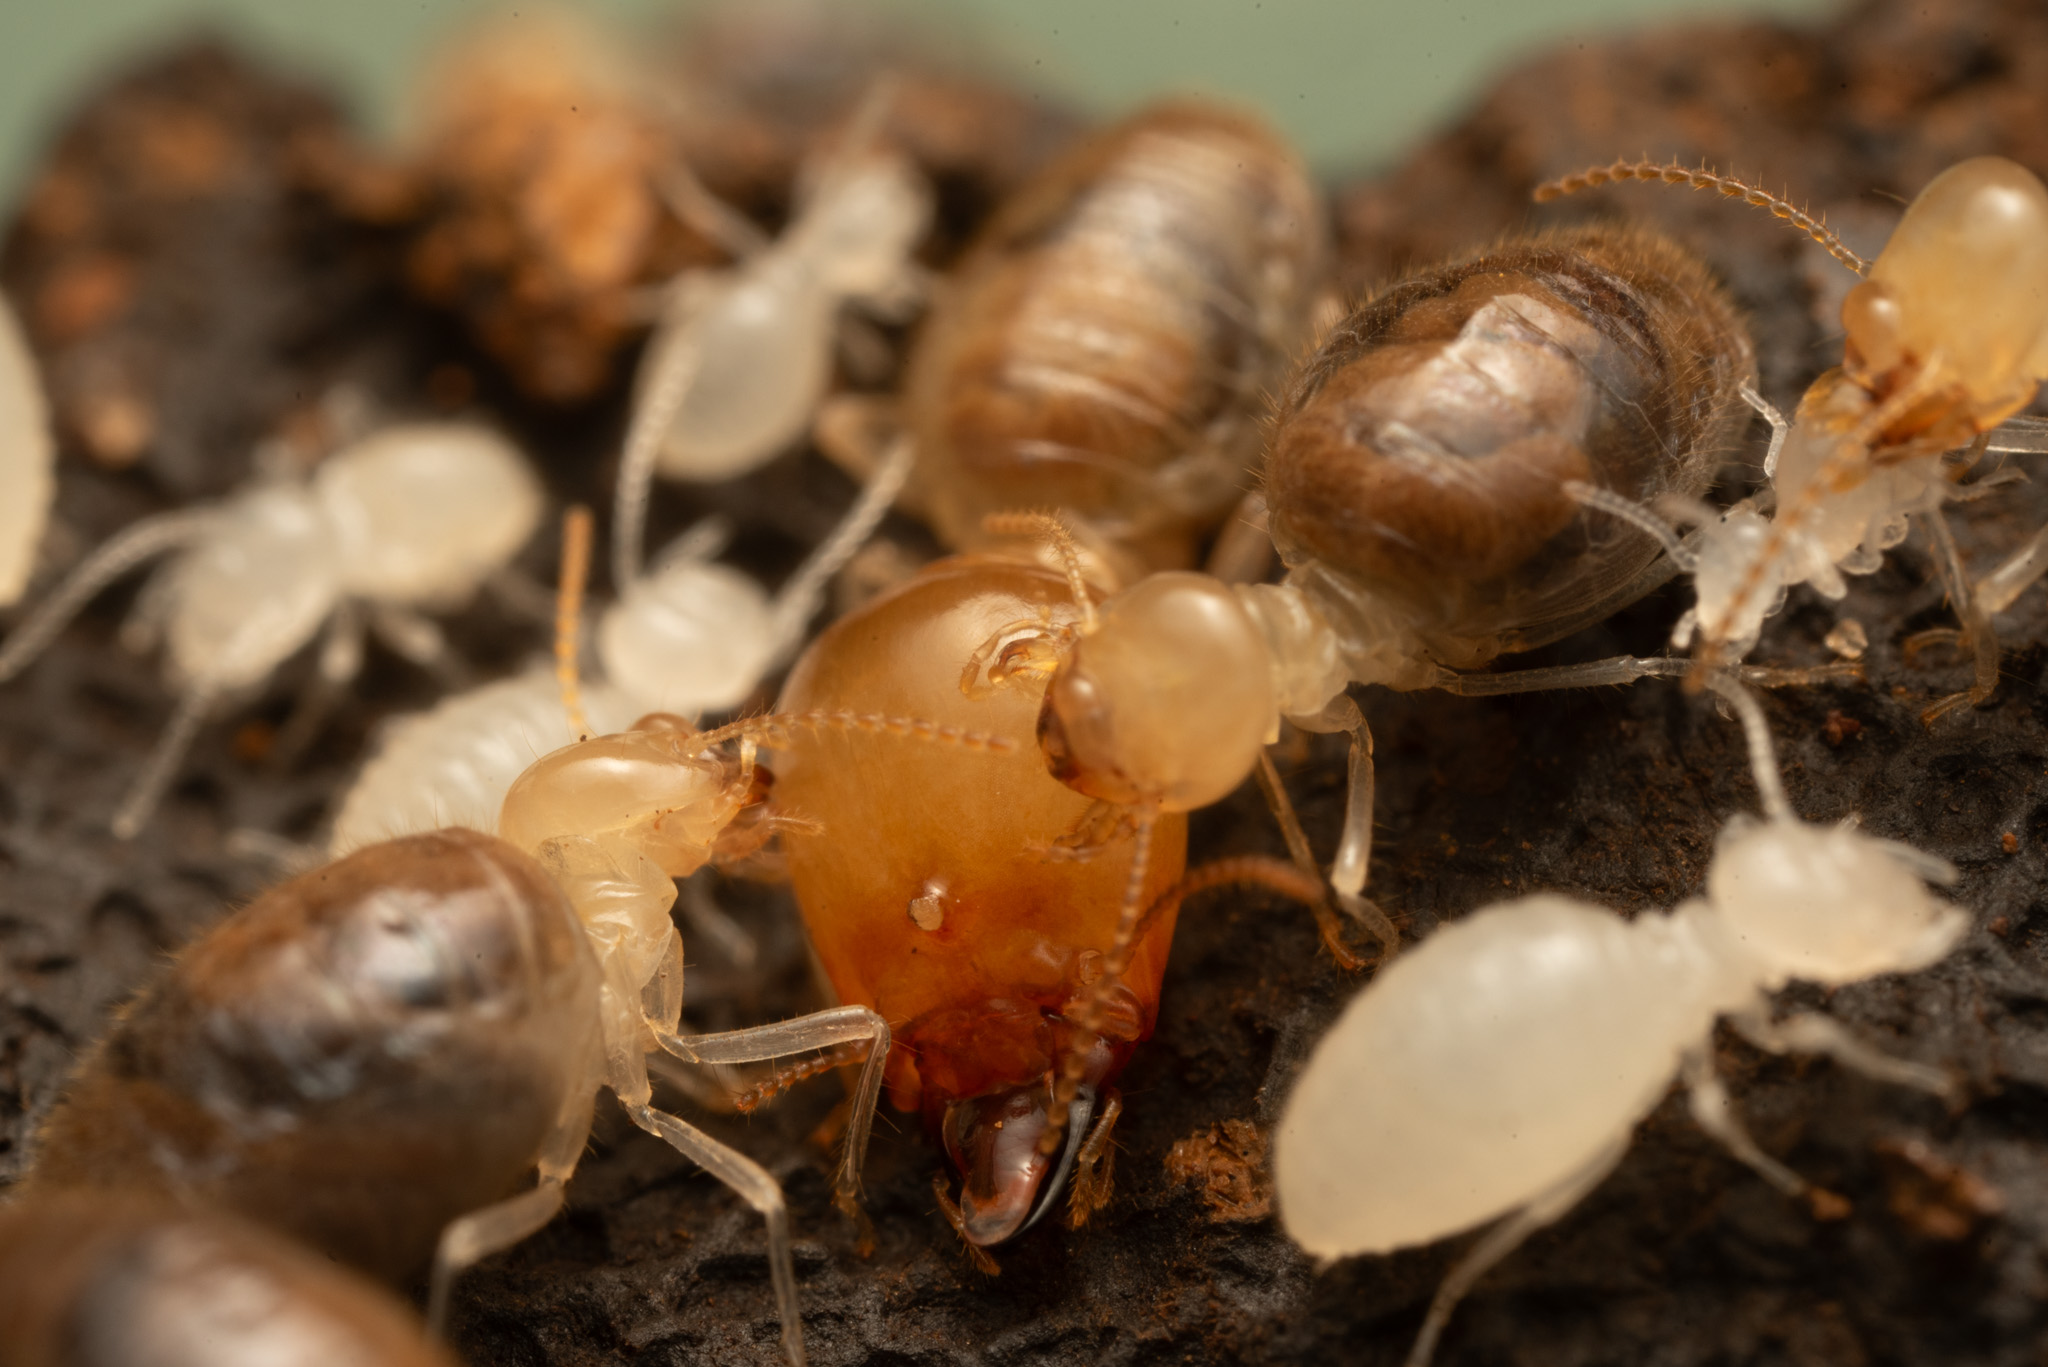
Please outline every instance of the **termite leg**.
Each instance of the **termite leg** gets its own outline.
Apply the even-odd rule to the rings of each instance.
[[[641,1103],[625,1103],[627,1114],[640,1127],[657,1136],[743,1198],[766,1221],[771,1275],[782,1326],[782,1345],[791,1367],[805,1367],[806,1358],[794,1276],[792,1248],[785,1197],[777,1181],[757,1163],[674,1116]]]
[[[430,1282],[428,1322],[433,1333],[444,1334],[451,1286],[462,1271],[496,1252],[516,1244],[548,1223],[563,1205],[565,1185],[574,1172],[589,1135],[594,1090],[584,1094],[580,1105],[572,1106],[561,1115],[540,1149],[538,1184],[534,1188],[456,1219],[443,1230],[437,1247]]]
[[[1295,868],[1320,887],[1322,876],[1299,820],[1270,755],[1262,749],[1256,771],[1262,791],[1281,830]],[[1345,972],[1356,972],[1367,962],[1354,953],[1344,941],[1341,921],[1326,900],[1320,898],[1309,904],[1322,944]]]
[[[1960,631],[1953,639],[1959,644],[1967,643],[1973,656],[1974,678],[1970,689],[1939,699],[1921,712],[1921,721],[1930,726],[1947,713],[1961,707],[1981,705],[1997,690],[1999,649],[1989,611],[1975,593],[1945,518],[1938,511],[1928,514],[1925,520],[1935,549],[1935,564],[1951,603],[1962,623]],[[1915,654],[1937,639],[1930,633],[1922,633],[1904,643],[1908,655]]]
[[[1626,1131],[1582,1168],[1571,1174],[1498,1223],[1472,1247],[1448,1273],[1432,1299],[1424,1324],[1405,1362],[1405,1367],[1428,1367],[1437,1342],[1454,1309],[1476,1281],[1535,1232],[1564,1215],[1613,1171],[1628,1147],[1629,1136]]]
[[[1398,930],[1377,903],[1363,895],[1368,878],[1373,826],[1376,775],[1371,732],[1355,703],[1345,697],[1348,713],[1345,724],[1350,732],[1346,812],[1339,847],[1330,872],[1330,883],[1340,906],[1379,940],[1387,957],[1399,951],[1400,938]]]
[[[558,1213],[564,1202],[564,1184],[558,1177],[543,1175],[536,1187],[460,1217],[445,1227],[438,1243],[431,1278],[427,1318],[429,1331],[445,1337],[449,1298],[453,1280],[468,1267],[502,1249],[513,1246],[546,1225]]]
[[[1683,1066],[1690,1110],[1697,1124],[1732,1155],[1786,1195],[1806,1200],[1816,1213],[1832,1213],[1841,1208],[1841,1199],[1814,1185],[1757,1147],[1738,1119],[1725,1088],[1704,1048],[1687,1051]]]
[[[360,609],[353,602],[343,601],[329,619],[318,654],[314,675],[302,690],[283,726],[279,730],[268,761],[274,769],[285,770],[293,766],[317,737],[336,701],[360,672],[363,663],[365,627]]]
[[[1799,1012],[1775,1021],[1758,1010],[1730,1016],[1730,1022],[1748,1041],[1772,1053],[1796,1051],[1826,1055],[1845,1068],[1877,1080],[1926,1092],[1945,1099],[1954,1097],[1955,1081],[1943,1070],[1883,1053],[1851,1033],[1833,1018],[1817,1013]]]
[[[1774,478],[1781,452],[1792,425],[1776,407],[1763,398],[1752,386],[1745,382],[1739,388],[1740,396],[1770,425],[1772,432],[1763,467],[1763,473],[1767,479]]]
[[[863,1006],[843,1006],[782,1022],[721,1033],[681,1036],[657,1029],[656,1039],[665,1051],[687,1062],[713,1064],[758,1062],[856,1042],[866,1042],[870,1048],[856,1087],[834,1198],[837,1207],[864,1228],[866,1222],[860,1206],[860,1181],[891,1040],[890,1026],[879,1014]]]
[[[1083,1227],[1094,1213],[1106,1206],[1112,1194],[1115,1158],[1111,1135],[1122,1109],[1120,1092],[1108,1088],[1104,1095],[1103,1109],[1077,1152],[1074,1169],[1069,1180],[1070,1191],[1067,1225],[1075,1230]]]

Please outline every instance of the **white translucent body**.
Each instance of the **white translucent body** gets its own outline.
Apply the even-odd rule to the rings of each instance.
[[[136,523],[92,554],[0,648],[0,681],[22,670],[98,589],[151,556],[177,551],[142,594],[134,625],[165,644],[165,675],[181,696],[180,706],[114,823],[118,834],[133,835],[148,814],[206,711],[221,694],[255,687],[331,623],[339,634],[323,654],[322,671],[329,685],[345,684],[359,663],[363,610],[396,623],[418,608],[451,608],[462,603],[524,544],[540,517],[543,491],[520,453],[500,436],[473,424],[421,423],[388,427],[326,459],[309,482],[265,482],[216,507],[168,513]]]
[[[562,706],[559,682],[552,668],[539,668],[450,697],[429,711],[395,719],[346,796],[335,821],[329,852],[336,857],[368,844],[406,834],[454,826],[494,832],[506,792],[518,775],[543,755],[576,741]],[[590,724],[600,732],[621,730],[642,712],[614,689],[597,682],[584,686],[582,698]]]
[[[725,277],[694,282],[649,349],[649,374],[658,374],[668,365],[689,365],[695,370],[676,416],[663,439],[658,467],[666,477],[714,482],[746,474],[802,437],[830,379],[832,330],[839,305],[806,262],[781,255],[772,247],[754,267]]]
[[[775,627],[775,603],[755,579],[724,564],[694,559],[676,559],[631,585],[601,619],[597,648],[608,680],[647,711],[694,712],[729,709],[746,699],[785,646]]]
[[[1680,623],[1674,641],[1688,645],[1695,630],[1728,658],[1738,658],[1755,644],[1762,625],[1794,584],[1809,583],[1831,599],[1846,592],[1841,575],[1874,572],[1885,550],[1903,540],[1910,514],[1937,512],[1959,473],[1939,458],[2026,404],[2048,372],[2048,191],[2032,173],[2002,158],[1980,156],[1948,169],[1917,196],[1864,282],[1852,290],[1842,312],[1850,343],[1843,368],[1823,375],[1805,395],[1773,470],[1777,509],[1767,532],[1759,536],[1754,517],[1708,525],[1699,532],[1698,607]],[[1936,414],[1925,433],[1894,444],[1884,434],[1914,404]]]
[[[865,541],[896,496],[911,465],[911,448],[904,442],[870,481],[839,524],[772,598],[748,575],[705,558],[722,538],[702,527],[685,534],[648,575],[633,580],[599,621],[596,647],[603,677],[585,684],[587,718],[601,732],[621,729],[632,719],[654,711],[686,715],[731,708],[741,702],[798,642],[832,576]],[[336,855],[371,841],[456,823],[489,830],[512,779],[537,756],[573,740],[554,673],[538,669],[514,680],[485,685],[392,726],[342,801],[329,847]]]
[[[886,304],[915,290],[911,256],[931,217],[931,192],[906,160],[862,145],[866,137],[856,134],[851,149],[829,155],[808,173],[795,218],[779,240],[750,252],[736,269],[691,273],[677,282],[639,374],[620,475],[614,527],[614,578],[621,586],[637,578],[649,479],[656,470],[670,478],[709,481],[732,479],[764,464],[803,436],[828,386],[832,369],[834,328],[842,303],[861,298]]]
[[[806,431],[831,375],[833,328],[840,306],[849,299],[882,297],[899,288],[906,264],[930,220],[930,193],[908,164],[895,156],[870,154],[822,174],[785,235],[731,272],[710,273],[687,282],[651,346],[639,400],[642,404],[670,366],[691,369],[688,384],[663,434],[658,469],[671,478],[716,481],[747,473],[785,449]]]
[[[254,684],[309,641],[344,598],[401,607],[450,607],[465,601],[491,572],[503,567],[531,535],[543,508],[540,485],[516,449],[486,428],[452,424],[409,424],[386,428],[324,461],[309,486],[277,485],[253,489],[222,506],[211,533],[165,568],[164,610],[169,669],[180,686],[212,675],[227,689]]]
[[[1483,909],[1395,960],[1352,1002],[1314,1052],[1288,1102],[1275,1139],[1275,1174],[1282,1225],[1305,1250],[1322,1258],[1379,1252],[1434,1240],[1515,1211],[1591,1165],[1658,1102],[1688,1051],[1705,1049],[1717,1014],[1763,1007],[1762,994],[1797,976],[1836,986],[1878,973],[1915,970],[1946,954],[1964,930],[1964,915],[1928,894],[1911,854],[1849,828],[1822,828],[1781,820],[1730,823],[1709,870],[1707,899],[1628,922],[1569,898],[1547,894]]]
[[[12,307],[0,296],[0,608],[17,601],[26,587],[54,492],[54,444],[50,429],[48,407],[38,370]]]

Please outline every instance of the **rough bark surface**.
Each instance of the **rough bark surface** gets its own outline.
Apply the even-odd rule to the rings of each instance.
[[[1766,704],[1799,812],[1818,821],[1847,815],[1955,861],[1974,928],[1954,956],[1924,973],[1788,998],[1829,1011],[1887,1049],[1954,1069],[1965,1089],[1954,1110],[1811,1060],[1766,1057],[1723,1034],[1717,1058],[1759,1143],[1850,1202],[1847,1218],[1820,1224],[1707,1141],[1674,1097],[1650,1116],[1615,1176],[1487,1277],[1457,1314],[1438,1361],[1460,1364],[2038,1364],[2048,1359],[2048,990],[2048,595],[2035,588],[2002,618],[2005,682],[1991,704],[1923,729],[1918,707],[1967,681],[1961,666],[1902,659],[1903,636],[1950,620],[1917,537],[1834,607],[1802,594],[1769,627],[1759,659],[1815,662],[1839,611],[1870,629],[1867,684],[1776,694]],[[1319,954],[1308,917],[1259,897],[1220,894],[1184,913],[1156,1036],[1128,1073],[1115,1200],[1085,1231],[1042,1229],[1004,1253],[998,1279],[973,1272],[932,1205],[933,1148],[900,1117],[878,1134],[867,1181],[880,1247],[864,1260],[828,1201],[827,1156],[807,1140],[839,1095],[827,1079],[746,1120],[707,1117],[706,1126],[763,1161],[788,1187],[812,1361],[825,1365],[1398,1363],[1436,1283],[1470,1238],[1317,1271],[1252,1206],[1206,1201],[1175,1141],[1231,1136],[1225,1154],[1257,1153],[1238,1121],[1269,1126],[1306,1051],[1358,985]],[[1753,23],[1661,31],[1567,47],[1507,73],[1474,112],[1383,177],[1341,190],[1336,207],[1354,285],[1575,213],[1649,217],[1705,252],[1749,312],[1769,396],[1786,406],[1839,349],[1832,321],[1845,273],[1778,223],[1710,196],[1639,185],[1538,212],[1526,200],[1538,180],[1643,150],[1766,177],[1875,248],[1904,198],[1957,157],[1999,151],[2048,174],[2048,13],[2016,0],[1927,7],[1896,0],[1812,29]],[[137,172],[116,153],[140,101],[214,109],[232,152],[282,137],[266,108],[323,120],[320,101],[221,52],[175,55],[90,97],[50,163],[107,221],[133,307],[84,318],[51,301],[67,222],[39,188],[8,242],[3,278],[51,358],[109,328],[165,358],[157,440],[124,471],[88,460],[74,433],[63,466],[57,551],[73,555],[137,515],[245,478],[254,437],[286,427],[344,379],[401,415],[474,394],[543,459],[558,497],[602,499],[624,395],[564,414],[525,405],[446,321],[403,299],[390,239],[346,223],[291,178],[289,157],[240,156],[237,188],[127,232]],[[12,1178],[72,1059],[160,957],[273,876],[229,844],[237,827],[311,840],[378,720],[432,699],[432,680],[380,656],[310,756],[280,771],[261,759],[305,664],[206,730],[163,811],[138,841],[114,842],[104,823],[170,706],[153,668],[115,642],[129,591],[117,589],[0,697],[0,1175]],[[1379,739],[1379,832],[1373,887],[1414,937],[1500,897],[1555,887],[1631,912],[1695,894],[1721,822],[1756,805],[1736,729],[1702,699],[1654,682],[1625,690],[1494,700],[1376,694],[1362,698]],[[460,1284],[453,1340],[477,1364],[777,1362],[760,1220],[729,1193],[607,1110],[562,1218]],[[659,495],[657,535],[715,508],[736,519],[740,561],[781,574],[848,497],[846,482],[808,453],[725,489]],[[729,884],[718,892],[763,938],[765,970],[745,975],[696,950],[690,1018],[716,1029],[815,1005],[793,910],[779,888]],[[2019,483],[1957,513],[1965,557],[1982,568],[2048,518],[2048,489]],[[1530,663],[1656,652],[1690,594],[1670,588]],[[1312,835],[1328,851],[1341,803],[1341,754],[1305,743],[1282,758]],[[460,620],[456,644],[481,677],[541,647],[542,629],[486,604]],[[1250,789],[1196,819],[1195,857],[1280,846]],[[547,578],[553,553],[541,544],[522,563]]]

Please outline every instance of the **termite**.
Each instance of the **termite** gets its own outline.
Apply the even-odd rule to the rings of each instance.
[[[682,1035],[683,945],[669,913],[678,879],[723,856],[750,853],[772,830],[758,819],[757,744],[823,726],[927,737],[966,750],[1008,748],[1002,739],[941,724],[866,713],[751,718],[708,733],[663,714],[553,751],[530,766],[507,791],[494,835],[452,828],[373,845],[283,884],[226,920],[178,956],[169,973],[123,1008],[111,1032],[84,1061],[40,1134],[29,1184],[65,1188],[122,1183],[158,1189],[277,1224],[327,1252],[391,1278],[432,1263],[430,1322],[440,1325],[455,1274],[551,1220],[587,1141],[595,1091],[610,1088],[631,1120],[724,1182],[764,1217],[784,1350],[793,1365],[805,1361],[787,1214],[780,1184],[756,1163],[653,1104],[645,1056],[660,1051],[693,1065],[757,1062],[823,1048],[863,1054],[834,1201],[859,1224],[859,1174],[891,1034],[884,1018],[858,1004],[719,1035]],[[563,577],[562,645],[575,641],[575,569]],[[572,667],[563,680],[565,708],[581,711]],[[535,1186],[506,1195],[536,1168]]]
[[[618,479],[613,529],[613,581],[623,594],[640,578],[643,531],[652,476],[715,482],[744,474],[784,451],[807,431],[831,380],[833,334],[843,305],[858,301],[897,311],[921,298],[922,277],[910,256],[926,232],[931,214],[931,192],[908,159],[878,143],[879,125],[893,96],[887,79],[879,81],[843,136],[813,158],[800,182],[796,214],[781,236],[770,242],[745,218],[717,201],[678,163],[668,171],[667,188],[676,211],[718,237],[740,262],[734,269],[687,271],[670,285],[638,379]]]
[[[1704,492],[1746,415],[1739,393],[1754,377],[1752,348],[1725,296],[1696,258],[1658,235],[1600,228],[1538,235],[1417,274],[1364,303],[1329,335],[1281,400],[1264,463],[1272,537],[1291,571],[1282,585],[1234,585],[1187,571],[1152,574],[1095,607],[1077,569],[1078,616],[982,643],[980,657],[1001,649],[1011,677],[1049,676],[1037,733],[1050,769],[1073,788],[1137,822],[1209,804],[1259,771],[1300,864],[1313,865],[1264,752],[1283,718],[1308,730],[1351,732],[1350,799],[1331,879],[1338,900],[1391,948],[1398,934],[1366,897],[1373,797],[1372,737],[1347,689],[1353,682],[1481,695],[1615,683],[1687,671],[1686,660],[1622,658],[1536,670],[1466,673],[1503,655],[1553,642],[1638,598],[1676,571],[1656,537],[1582,508],[1565,486],[1579,480],[1629,499]],[[1068,532],[1044,516],[996,519],[1010,533],[1034,528],[1066,548]],[[1767,683],[1828,677],[1825,670],[1758,674]]]
[[[308,479],[262,481],[223,504],[183,509],[140,519],[90,553],[0,645],[0,683],[19,675],[100,589],[152,558],[178,553],[145,589],[133,626],[142,641],[163,640],[166,679],[179,696],[171,718],[111,822],[116,837],[133,838],[147,822],[199,728],[218,700],[259,687],[283,661],[320,636],[319,677],[328,689],[346,685],[360,667],[366,628],[424,665],[442,654],[440,630],[419,612],[461,606],[524,545],[539,520],[543,491],[524,459],[501,435],[475,424],[415,423],[385,427],[325,459]]]
[[[1394,1251],[1497,1221],[1445,1275],[1407,1360],[1408,1367],[1426,1367],[1453,1309],[1473,1283],[1535,1231],[1561,1217],[1611,1173],[1628,1148],[1632,1130],[1681,1076],[1700,1127],[1776,1187],[1826,1213],[1842,1204],[1763,1152],[1745,1132],[1712,1065],[1712,1027],[1723,1015],[1764,1049],[1821,1052],[1871,1077],[1947,1096],[1952,1084],[1940,1069],[1883,1055],[1818,1012],[1773,1019],[1766,995],[1796,978],[1833,987],[1930,966],[1956,946],[1969,917],[1926,890],[1956,876],[1944,860],[1844,824],[1828,828],[1799,821],[1785,796],[1763,717],[1753,698],[1724,674],[1709,677],[1743,720],[1765,818],[1733,818],[1722,833],[1700,899],[1628,921],[1567,895],[1546,893],[1484,908],[1446,927],[1387,967],[1351,1003],[1316,1048],[1288,1098],[1274,1139],[1274,1175],[1282,1227],[1310,1255],[1324,1259]]]
[[[1194,872],[1175,890],[1185,860],[1186,816],[1173,811],[1137,827],[1090,822],[1092,803],[1050,777],[1029,742],[1043,683],[1016,672],[1039,630],[1067,627],[1082,613],[1068,580],[1041,567],[989,556],[944,560],[826,629],[798,662],[785,685],[781,707],[905,711],[1013,739],[1010,750],[969,754],[894,746],[861,734],[819,734],[777,756],[776,807],[796,819],[781,840],[816,958],[841,1001],[865,1003],[891,1022],[897,1046],[887,1075],[894,1105],[920,1113],[961,1179],[956,1200],[942,1172],[934,1183],[940,1206],[983,1268],[994,1270],[985,1250],[1025,1232],[1067,1201],[1069,1223],[1081,1224],[1109,1198],[1112,1128],[1123,1106],[1114,1083],[1132,1053],[1152,1032],[1180,894],[1221,881],[1258,881],[1315,904],[1321,884],[1271,860],[1241,859]]]
[[[1876,261],[1867,266],[1825,224],[1785,201],[1734,178],[1664,163],[1622,161],[1547,183],[1534,192],[1539,201],[1614,181],[1642,180],[1714,190],[1784,217],[1865,279],[1844,298],[1844,360],[1809,387],[1790,424],[1750,391],[1775,430],[1765,466],[1777,504],[1769,519],[1751,507],[1703,520],[1695,546],[1675,552],[1693,576],[1699,603],[1680,623],[1674,643],[1693,646],[1702,672],[1745,655],[1791,586],[1806,582],[1831,599],[1847,592],[1841,575],[1870,573],[1905,535],[1911,515],[1922,514],[1934,540],[1936,567],[1963,624],[1960,631],[1927,634],[1968,645],[1976,668],[1972,688],[1934,702],[1921,714],[1928,724],[1957,707],[1982,703],[1996,690],[1998,646],[1990,618],[2048,569],[2048,530],[2038,533],[2000,567],[1972,583],[1940,512],[1943,502],[1966,495],[1955,483],[1993,443],[1992,430],[2031,401],[2048,370],[2048,191],[2032,173],[2005,158],[1986,156],[1963,161],[1934,178],[1914,200]],[[1595,494],[1596,505],[1676,541],[1655,513]]]
[[[1184,99],[1151,106],[1089,139],[1039,172],[997,210],[944,287],[913,346],[899,420],[917,442],[920,488],[941,539],[955,548],[986,547],[983,517],[1013,507],[1052,505],[1142,569],[1181,566],[1244,491],[1268,400],[1308,335],[1330,257],[1325,207],[1298,154],[1260,120],[1236,110]],[[857,428],[821,425],[821,439]]]

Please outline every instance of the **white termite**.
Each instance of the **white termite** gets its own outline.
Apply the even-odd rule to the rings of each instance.
[[[420,423],[385,427],[324,460],[308,480],[265,480],[223,503],[144,517],[93,551],[0,647],[0,683],[18,674],[105,585],[152,557],[179,551],[144,591],[133,623],[142,642],[163,641],[166,678],[180,699],[158,743],[112,820],[116,836],[131,839],[149,818],[197,729],[217,698],[257,687],[287,658],[324,631],[318,672],[328,688],[346,684],[359,669],[366,627],[401,653],[428,664],[442,651],[438,629],[418,612],[459,607],[527,541],[542,511],[543,490],[521,454],[497,433],[476,424]]]
[[[803,436],[830,382],[835,328],[843,304],[860,300],[888,310],[918,296],[922,281],[910,255],[924,235],[932,212],[931,191],[907,159],[877,146],[877,130],[891,96],[886,81],[866,101],[844,137],[806,169],[795,216],[781,237],[770,243],[746,220],[714,199],[679,167],[669,188],[678,213],[724,243],[741,260],[735,269],[688,272],[674,283],[642,364],[621,467],[614,520],[614,584],[624,587],[639,579],[644,520],[652,475],[709,482],[733,478],[759,467]]]
[[[1879,974],[1916,971],[1947,955],[1965,930],[1967,915],[1930,895],[1922,882],[1953,879],[1949,865],[1912,847],[1841,826],[1803,824],[1786,804],[1760,708],[1723,675],[1709,681],[1735,704],[1746,728],[1766,819],[1732,819],[1709,867],[1704,898],[1629,921],[1567,895],[1541,894],[1485,908],[1449,926],[1391,964],[1353,1000],[1313,1053],[1283,1111],[1275,1141],[1275,1175],[1282,1226],[1307,1253],[1327,1260],[1424,1244],[1498,1220],[1444,1278],[1407,1362],[1425,1366],[1455,1304],[1479,1277],[1537,1229],[1561,1217],[1611,1172],[1627,1149],[1632,1128],[1682,1076],[1696,1121],[1734,1155],[1788,1194],[1831,1200],[1756,1146],[1740,1125],[1712,1065],[1712,1025],[1722,1014],[1764,1049],[1818,1051],[1873,1077],[1945,1095],[1950,1083],[1940,1070],[1884,1056],[1820,1013],[1772,1019],[1766,995],[1795,977],[1835,987]]]
[[[723,530],[706,523],[686,533],[601,616],[595,643],[602,676],[584,685],[583,698],[593,735],[624,730],[635,718],[655,711],[687,715],[733,708],[798,646],[828,582],[867,539],[899,492],[913,460],[909,442],[902,441],[841,520],[772,599],[752,577],[713,560]],[[455,695],[427,712],[396,721],[339,805],[329,850],[334,855],[402,834],[452,825],[491,831],[509,786],[534,759],[579,739],[563,707],[555,669],[538,665],[520,675]]]
[[[54,493],[54,443],[51,434],[48,405],[38,371],[16,315],[4,296],[0,296],[0,608],[18,601],[27,585]]]
[[[1843,574],[1870,574],[1906,535],[1911,516],[1923,515],[1935,545],[1935,562],[1964,628],[1937,634],[1971,646],[1977,675],[1972,689],[1937,701],[1922,714],[1929,723],[1955,707],[1986,701],[1996,686],[1998,650],[1990,618],[2048,569],[2048,528],[2037,534],[2002,566],[1973,584],[1965,572],[1940,511],[1945,501],[1989,490],[1991,480],[1963,490],[1955,484],[1982,452],[1997,442],[1992,428],[2030,402],[2048,371],[2048,190],[2030,171],[2002,157],[1962,161],[1935,178],[1917,195],[1864,280],[1848,292],[1841,311],[1846,340],[1843,363],[1815,380],[1789,423],[1751,390],[1744,393],[1775,428],[1765,467],[1776,503],[1770,518],[1746,503],[1722,516],[1696,509],[1687,518],[1702,523],[1694,546],[1680,549],[1655,515],[1601,491],[1585,490],[1585,502],[1640,524],[1674,544],[1673,558],[1693,575],[1699,603],[1680,620],[1672,640],[1683,650],[1697,637],[1702,670],[1745,656],[1792,587],[1806,582],[1831,600],[1847,593]],[[1620,162],[1540,186],[1538,200],[1613,181],[1640,179],[1710,189],[1768,208],[1806,232],[1861,275],[1866,266],[1821,223],[1774,196],[1710,171],[1644,162]]]

